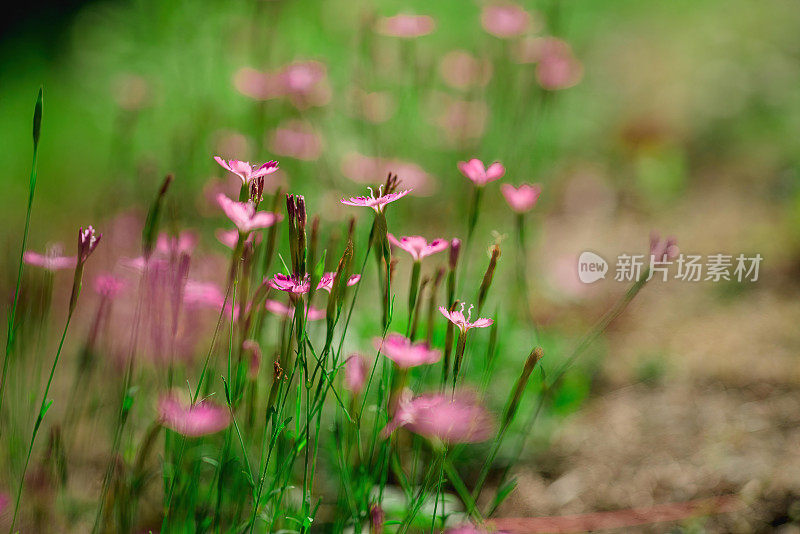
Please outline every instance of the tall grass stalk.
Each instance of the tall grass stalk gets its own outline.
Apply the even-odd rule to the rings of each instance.
[[[17,278],[12,306],[8,317],[6,348],[0,380],[0,415],[2,410],[7,380],[7,372],[13,349],[16,324],[16,315],[24,265],[23,256],[26,249],[37,177],[38,152],[43,110],[43,88],[40,87],[35,105],[32,128],[33,142],[33,150],[31,172],[29,182],[29,191],[25,223],[17,271]],[[0,427],[0,434],[2,434],[2,427]]]

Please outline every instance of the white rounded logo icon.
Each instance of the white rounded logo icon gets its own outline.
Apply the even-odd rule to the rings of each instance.
[[[578,276],[581,282],[588,284],[592,283],[604,278],[608,270],[608,263],[602,257],[591,251],[585,251],[580,254],[578,261]]]

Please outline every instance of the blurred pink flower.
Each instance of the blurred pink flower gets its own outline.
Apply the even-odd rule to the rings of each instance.
[[[327,272],[323,274],[323,275],[316,289],[323,289],[331,293],[333,286],[335,280],[336,272]],[[361,275],[355,274],[351,275],[347,282],[347,286],[352,286],[360,281]]]
[[[447,394],[429,394],[410,399],[401,397],[394,417],[381,432],[384,438],[400,427],[404,427],[412,432],[431,439],[437,439],[447,443],[477,443],[488,439],[494,434],[494,423],[492,417],[474,396],[462,393],[454,396]]]
[[[294,316],[295,307],[275,300],[267,299],[265,302],[265,308],[272,313],[290,318]],[[309,309],[306,305],[307,314],[306,315],[308,320],[313,321],[324,319],[326,316],[326,310],[317,308],[312,305]]]
[[[476,186],[480,187],[485,185],[502,177],[505,173],[505,168],[501,163],[497,162],[493,163],[486,169],[483,162],[474,158],[466,162],[462,161],[458,163],[458,168],[463,175],[471,180]]]
[[[300,109],[304,109],[310,106],[321,106],[327,104],[331,99],[330,89],[327,83],[327,69],[325,64],[315,60],[297,61],[284,66],[277,74],[283,94],[289,97],[293,104]]]
[[[395,98],[389,91],[377,91],[369,92],[353,87],[350,96],[352,101],[351,103],[357,116],[364,118],[368,121],[376,124],[386,122],[394,115],[397,105]]]
[[[556,90],[565,89],[577,85],[582,78],[583,68],[581,64],[573,55],[569,44],[558,39],[548,39],[545,44],[536,71],[537,80],[542,87],[549,90]]]
[[[350,152],[343,157],[341,164],[341,171],[348,178],[359,183],[374,183],[376,177],[384,177],[390,172],[397,175],[404,186],[414,191],[414,195],[426,196],[432,194],[436,190],[436,185],[431,176],[416,163],[397,159],[388,159],[366,156],[356,152]]]
[[[257,100],[266,100],[280,96],[282,92],[280,86],[279,80],[275,77],[268,73],[261,72],[255,69],[249,67],[245,67],[238,70],[234,76],[234,85],[238,91],[244,95]]]
[[[63,248],[59,245],[54,245],[49,247],[44,255],[31,251],[24,251],[23,258],[24,263],[42,268],[51,271],[74,268],[77,264],[77,256],[62,256]]]
[[[465,89],[475,86],[485,86],[489,81],[492,74],[492,65],[490,61],[486,60],[480,60],[465,50],[453,50],[445,55],[440,64],[439,70],[441,76],[447,85],[457,89]]]
[[[359,394],[362,390],[366,382],[369,371],[369,367],[364,357],[358,354],[352,354],[345,362],[344,383],[345,387],[355,395]]]
[[[201,282],[189,279],[185,285],[183,295],[184,303],[188,306],[203,306],[218,309],[223,305],[225,298],[218,286],[211,282]]]
[[[426,35],[432,33],[435,28],[435,22],[433,18],[429,16],[423,15],[398,14],[390,17],[382,17],[376,22],[375,31],[383,35],[404,38],[414,38]]]
[[[285,275],[281,273],[277,273],[268,282],[271,287],[292,294],[304,294],[308,292],[310,288],[310,276],[306,275],[301,279],[291,275]]]
[[[217,196],[218,203],[225,213],[237,227],[241,233],[246,234],[256,229],[269,227],[282,220],[283,216],[280,214],[262,211],[256,212],[254,205],[248,202],[237,202],[230,199],[225,195],[221,193]]]
[[[443,129],[450,143],[462,143],[472,140],[480,139],[484,134],[489,111],[488,107],[485,102],[478,100],[466,100],[445,98],[439,107],[441,110],[437,118],[437,125]]]
[[[262,359],[262,354],[261,349],[257,342],[253,340],[247,340],[243,342],[242,347],[245,353],[249,355],[248,375],[251,380],[257,378]]]
[[[192,231],[181,231],[178,236],[170,235],[162,232],[158,235],[156,246],[156,252],[167,257],[173,254],[178,255],[183,253],[190,254],[194,249],[198,241],[197,233]]]
[[[415,262],[420,261],[424,258],[435,253],[446,250],[449,246],[449,241],[439,238],[428,243],[424,237],[420,236],[402,236],[399,240],[389,232],[387,238],[391,244],[409,253]]]
[[[318,106],[326,104],[330,99],[330,89],[326,80],[326,66],[318,61],[310,60],[293,62],[275,71],[269,72],[263,72],[247,67],[238,70],[234,77],[234,86],[244,95],[257,100],[267,100],[280,97],[288,97],[295,106],[302,109],[311,106]]]
[[[376,349],[394,362],[400,368],[406,369],[417,366],[435,363],[441,359],[441,352],[435,349],[431,349],[426,342],[411,343],[413,342],[401,334],[391,333],[384,339],[378,337],[374,338],[373,343]]]
[[[181,404],[174,396],[163,396],[159,403],[160,423],[178,433],[188,437],[198,437],[215,433],[225,429],[229,425],[230,415],[227,408],[216,405],[208,401],[201,402],[193,406]]]
[[[282,124],[271,133],[270,140],[270,149],[278,155],[290,157],[302,160],[310,161],[318,159],[322,150],[322,138],[309,123],[296,120],[291,120]]]
[[[0,493],[0,517],[4,513],[9,506],[11,501],[10,497],[7,493],[1,492]]]
[[[531,15],[520,6],[512,3],[503,3],[499,4],[489,5],[483,8],[481,15],[481,23],[485,31],[497,37],[505,39],[518,36],[525,33],[529,28],[531,21]]]
[[[539,197],[542,189],[540,185],[536,184],[522,184],[517,188],[510,184],[502,184],[500,188],[502,193],[511,209],[518,213],[524,213],[533,208]]]
[[[377,213],[381,213],[386,205],[407,195],[411,191],[410,189],[383,195],[382,190],[383,186],[379,186],[379,195],[375,197],[374,192],[371,187],[368,187],[370,193],[370,197],[361,196],[359,197],[352,197],[348,199],[342,199],[341,203],[346,205],[357,206],[370,207]]]
[[[217,229],[215,232],[215,236],[220,243],[229,248],[233,249],[236,245],[239,238],[239,234],[238,230],[233,230]],[[250,233],[245,240],[245,244],[254,243],[259,244],[263,236],[259,233]]]
[[[453,311],[451,312],[442,306],[439,307],[439,311],[449,320],[459,328],[462,333],[466,333],[470,328],[482,328],[490,326],[493,324],[493,320],[486,318],[478,318],[473,322],[471,319],[471,311],[473,308],[472,304],[467,311],[467,317],[464,316],[464,312],[465,304],[462,302],[460,311]]]
[[[580,82],[583,74],[583,68],[580,62],[575,58],[570,45],[564,40],[553,37],[524,38],[519,44],[515,53],[517,61],[521,63],[537,63],[536,76],[538,83],[547,90],[556,90],[569,88]]]
[[[654,257],[654,262],[661,262],[677,258],[680,253],[680,251],[677,245],[677,241],[673,236],[662,240],[658,232],[652,231],[650,237],[650,255]]]
[[[124,288],[126,284],[124,280],[116,277],[111,274],[100,274],[95,277],[93,283],[93,287],[96,293],[97,293],[103,297],[109,298],[113,298],[119,294]]]
[[[227,162],[219,156],[215,156],[214,160],[224,168],[238,176],[246,186],[252,179],[271,174],[278,170],[278,162],[273,160],[260,165],[251,165],[250,163],[237,160],[231,160]]]

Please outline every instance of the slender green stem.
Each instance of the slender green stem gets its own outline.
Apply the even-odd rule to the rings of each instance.
[[[43,98],[43,91],[40,87],[35,108],[33,122],[33,149],[32,164],[29,185],[29,193],[23,237],[19,257],[15,292],[8,322],[6,348],[0,380],[0,414],[2,410],[7,379],[7,371],[13,348],[14,340],[16,314],[24,267],[23,256],[26,249],[37,177],[38,148],[42,114]],[[0,428],[0,434],[2,434],[2,428]]]
[[[37,435],[44,417],[51,404],[47,402],[47,396],[51,387],[55,372],[74,310],[73,308],[68,314],[65,326],[62,333],[58,347],[44,391],[40,408],[33,430],[22,473],[19,482],[14,511],[9,532],[9,534],[13,534],[18,514],[19,506],[24,483],[25,477],[35,441]]]

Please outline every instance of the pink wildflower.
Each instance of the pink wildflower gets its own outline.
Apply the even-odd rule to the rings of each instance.
[[[291,275],[285,275],[281,273],[277,273],[268,282],[270,286],[281,291],[296,295],[300,294],[304,294],[308,292],[310,288],[310,275],[305,275],[302,279]]]
[[[492,163],[487,169],[481,160],[474,158],[466,162],[458,162],[458,168],[463,175],[471,180],[476,186],[481,187],[502,177],[505,173],[505,168],[501,163],[497,162]]]
[[[350,152],[344,156],[341,162],[341,171],[348,179],[361,183],[373,183],[376,176],[385,176],[389,173],[398,175],[404,185],[408,186],[418,196],[424,196],[432,194],[436,188],[435,180],[423,168],[413,162],[394,158],[390,159],[367,156],[356,152]]]
[[[387,194],[385,196],[382,192],[382,186],[379,187],[379,194],[376,198],[371,187],[368,187],[370,193],[370,197],[361,196],[359,197],[352,197],[349,199],[342,199],[341,203],[346,205],[355,206],[363,206],[372,208],[377,213],[382,213],[385,206],[390,203],[399,199],[405,196],[411,191],[410,189]]]
[[[382,431],[382,436],[387,436],[401,426],[412,432],[431,439],[437,439],[447,443],[477,443],[488,439],[494,434],[494,424],[491,416],[486,410],[472,395],[460,394],[453,396],[449,394],[429,394],[410,399],[401,397],[394,417]]]
[[[484,7],[481,14],[481,23],[485,31],[499,38],[505,39],[518,36],[526,32],[530,26],[531,20],[530,14],[518,5],[510,3],[497,4]]]
[[[265,302],[265,306],[266,310],[274,314],[292,318],[294,314],[295,307],[275,300],[267,299]],[[326,318],[326,310],[317,308],[313,306],[309,307],[306,306],[305,310],[307,311],[307,320],[314,321]]]
[[[0,517],[4,513],[9,506],[11,501],[11,500],[8,494],[0,492]]]
[[[197,437],[212,434],[227,428],[230,421],[229,411],[224,407],[215,405],[210,402],[201,402],[192,406],[186,406],[182,404],[173,396],[164,396],[159,403],[159,411],[161,424],[187,437]]]
[[[94,282],[93,286],[95,291],[100,295],[107,298],[113,298],[123,290],[125,286],[125,281],[110,274],[100,274],[94,278]]]
[[[650,236],[650,255],[653,256],[656,262],[661,262],[677,258],[680,253],[676,239],[672,237],[662,240],[657,232],[653,231]]]
[[[446,250],[449,246],[449,242],[443,238],[435,239],[429,243],[421,236],[402,236],[399,240],[389,232],[387,238],[391,244],[409,253],[412,257],[413,261],[418,262],[429,255]]]
[[[500,189],[508,204],[512,210],[518,213],[524,213],[533,208],[539,197],[542,189],[540,185],[536,184],[531,185],[527,184],[522,184],[517,188],[510,184],[503,184]]]
[[[482,328],[490,326],[493,324],[493,320],[486,318],[478,318],[473,322],[471,319],[471,311],[474,306],[470,306],[465,317],[464,312],[465,304],[462,303],[460,311],[449,311],[441,305],[438,310],[449,320],[459,328],[462,333],[466,333],[470,328]]]
[[[59,244],[48,248],[44,255],[31,251],[25,251],[23,255],[23,261],[27,264],[44,268],[45,270],[52,271],[74,268],[77,264],[77,257],[73,256],[62,256],[63,249]]]
[[[225,213],[237,227],[240,233],[246,234],[256,229],[269,227],[282,220],[282,215],[275,213],[262,211],[256,212],[255,207],[252,203],[246,202],[237,202],[230,199],[225,195],[221,193],[217,197],[218,203]]]
[[[323,289],[329,292],[331,292],[333,288],[333,284],[335,280],[336,272],[327,272],[323,274],[323,275],[318,284],[317,289]],[[352,286],[360,281],[361,275],[355,274],[351,275],[347,282],[347,286]]]
[[[375,30],[379,33],[383,35],[404,38],[414,38],[426,35],[432,33],[435,28],[435,22],[433,17],[422,15],[399,14],[391,17],[383,17],[378,20],[375,26]]]
[[[366,382],[369,371],[369,367],[364,357],[358,354],[352,354],[345,362],[345,368],[344,383],[345,387],[355,395],[359,394],[363,389]]]
[[[96,230],[90,225],[85,228],[81,227],[79,230],[78,255],[79,263],[84,263],[99,244],[102,234],[96,232]]]
[[[261,165],[251,165],[250,163],[232,159],[227,162],[219,156],[215,156],[214,160],[224,168],[238,176],[246,186],[252,179],[257,178],[271,174],[278,170],[278,162],[273,160],[267,162]]]
[[[374,338],[374,345],[377,350],[382,353],[394,362],[400,368],[405,369],[422,365],[435,363],[441,359],[441,352],[435,349],[431,349],[425,341],[414,343],[409,339],[402,335],[394,333],[388,335],[385,339],[379,338]]]

